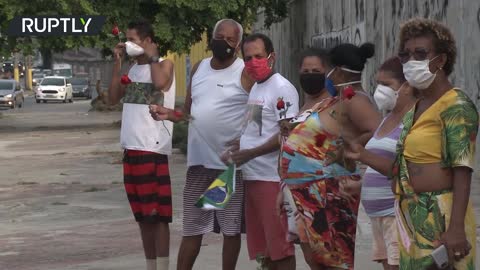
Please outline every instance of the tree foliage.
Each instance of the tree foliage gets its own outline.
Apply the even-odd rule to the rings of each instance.
[[[35,48],[44,51],[60,52],[69,49],[81,47],[94,47],[103,49],[106,55],[118,40],[111,36],[110,32],[115,23],[123,32],[129,22],[142,17],[152,22],[159,46],[160,52],[164,55],[167,51],[180,52],[186,52],[195,43],[201,40],[203,32],[210,33],[217,20],[224,18],[230,18],[238,20],[247,30],[255,20],[258,11],[262,10],[266,16],[266,28],[287,16],[287,8],[289,0],[119,0],[115,1],[106,0],[0,0],[0,54],[6,55],[15,49],[27,54],[31,54]],[[101,34],[94,36],[70,37],[8,37],[4,34],[12,17],[23,15],[105,15],[107,19]]]

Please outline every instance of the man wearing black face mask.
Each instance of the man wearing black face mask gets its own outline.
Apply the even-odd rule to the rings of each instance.
[[[213,37],[210,43],[210,49],[212,50],[213,56],[216,59],[220,62],[225,62],[229,60],[236,59],[232,57],[236,54],[236,47],[232,47],[228,41],[224,39],[218,39],[214,37]]]
[[[237,57],[243,33],[243,27],[237,22],[230,19],[218,21],[214,28],[210,48],[213,53],[213,57],[204,59],[195,65],[192,70],[192,75],[185,102],[184,113],[191,115],[193,120],[189,123],[187,164],[188,168],[183,203],[184,214],[183,219],[183,239],[179,250],[177,270],[191,270],[200,250],[203,234],[214,231],[214,223],[218,224],[224,237],[222,270],[235,269],[241,243],[240,237],[243,206],[243,184],[240,171],[237,171],[235,193],[225,210],[202,210],[194,206],[198,199],[210,185],[226,168],[224,154],[238,149],[238,140],[241,134],[242,121],[247,109],[248,94],[253,83],[244,71],[244,61]],[[172,110],[159,106],[151,106],[151,113],[155,120],[166,120],[177,121],[182,120]],[[220,268],[212,265],[212,269]]]

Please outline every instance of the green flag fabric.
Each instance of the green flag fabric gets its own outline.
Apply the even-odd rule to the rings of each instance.
[[[236,173],[236,166],[237,165],[233,164],[229,166],[227,170],[217,177],[208,188],[200,197],[196,204],[197,207],[206,210],[220,210],[225,208],[233,195],[235,191]]]

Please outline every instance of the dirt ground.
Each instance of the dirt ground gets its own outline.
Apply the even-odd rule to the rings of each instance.
[[[139,234],[128,205],[122,182],[121,151],[119,143],[119,129],[115,122],[120,119],[120,113],[90,113],[86,103],[76,102],[74,107],[43,108],[39,111],[35,110],[20,112],[4,112],[0,123],[0,270],[77,270],[144,269],[144,262]],[[181,237],[182,195],[186,169],[186,159],[181,153],[175,153],[170,159],[173,190],[174,219],[171,228],[171,269],[175,269],[177,252]],[[370,261],[371,237],[369,220],[361,210],[359,221],[356,255],[356,269],[381,269],[379,265]],[[221,237],[213,234],[206,236],[195,269],[221,269]],[[239,270],[255,269],[257,263],[248,261],[244,240],[238,266]],[[475,179],[472,197],[478,213],[480,208],[478,179]],[[297,269],[302,270],[308,269],[297,247]],[[58,113],[59,108],[66,111]]]

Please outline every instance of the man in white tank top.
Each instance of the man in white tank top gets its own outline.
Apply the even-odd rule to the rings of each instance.
[[[173,63],[169,60],[163,60],[159,58],[157,46],[153,41],[154,35],[152,26],[146,21],[140,20],[129,24],[126,32],[127,42],[117,44],[114,50],[115,61],[113,72],[112,81],[108,90],[110,104],[116,104],[121,101],[123,106],[121,133],[121,144],[124,149],[124,181],[128,199],[134,216],[140,227],[144,250],[147,263],[147,270],[168,270],[169,262],[169,224],[172,220],[171,189],[167,155],[171,154],[173,122],[158,122],[152,119],[148,107],[152,102],[159,103],[168,108],[173,108],[175,100],[175,87]],[[128,74],[120,75],[121,63],[125,51],[130,57],[134,58],[136,63],[130,68]]]
[[[189,125],[188,140],[188,169],[183,200],[183,237],[178,256],[177,270],[191,270],[201,247],[202,238],[204,234],[218,229],[224,236],[222,269],[235,269],[238,256],[240,250],[243,206],[243,183],[240,171],[237,171],[235,192],[233,196],[225,210],[202,210],[196,207],[195,203],[210,185],[227,167],[219,156],[231,148],[240,137],[242,130],[242,120],[247,110],[248,93],[253,83],[244,71],[244,63],[237,56],[242,38],[243,30],[241,25],[235,21],[230,19],[218,21],[213,32],[213,36],[210,46],[214,57],[204,59],[195,65],[192,70],[192,76],[187,93],[184,111],[193,117]],[[160,106],[151,106],[151,111],[154,118],[158,120],[168,119],[174,121],[183,120],[172,111]],[[219,266],[211,266],[210,269],[219,269]]]

